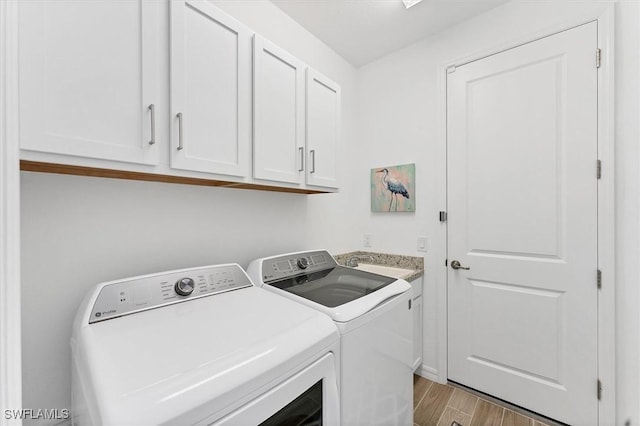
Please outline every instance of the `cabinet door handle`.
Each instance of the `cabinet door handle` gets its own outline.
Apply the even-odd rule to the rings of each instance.
[[[179,132],[178,139],[178,145],[177,150],[181,150],[184,148],[183,131],[183,115],[180,111],[176,116],[178,120],[178,134]]]
[[[150,136],[149,145],[153,145],[156,143],[155,136],[155,106],[154,104],[150,104],[148,108],[150,112],[150,116],[151,132]]]
[[[300,167],[299,172],[305,171],[304,170],[304,149],[303,147],[299,147],[300,159]]]
[[[310,173],[315,173],[315,150],[310,150],[311,157],[312,163]]]

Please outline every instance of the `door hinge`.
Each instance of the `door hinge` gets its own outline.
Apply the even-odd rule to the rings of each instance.
[[[600,401],[602,398],[602,384],[599,378],[597,381],[597,399]]]
[[[600,68],[601,66],[601,50],[602,49],[598,48],[596,50],[596,68]]]
[[[602,288],[602,274],[601,270],[598,269],[597,272],[597,288],[600,289]]]
[[[447,221],[447,212],[443,211],[440,211],[439,214],[439,220],[440,222],[444,222]]]
[[[602,164],[601,160],[597,160],[597,179],[601,179],[602,173]]]
[[[452,66],[449,66],[446,70],[448,74],[452,73],[456,71],[456,66],[454,65],[450,65]]]

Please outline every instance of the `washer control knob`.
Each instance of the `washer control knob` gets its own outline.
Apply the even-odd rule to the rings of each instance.
[[[195,283],[193,279],[186,277],[182,278],[175,283],[174,289],[177,294],[183,296],[189,296],[193,292],[195,287]]]
[[[297,260],[297,264],[300,269],[306,269],[309,265],[307,258],[303,257]]]

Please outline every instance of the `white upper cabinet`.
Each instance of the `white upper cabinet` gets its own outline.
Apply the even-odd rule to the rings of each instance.
[[[309,68],[307,74],[306,121],[306,146],[308,154],[306,182],[311,185],[338,188],[337,156],[340,130],[340,104],[341,98],[340,87],[328,78]]]
[[[24,150],[155,165],[158,161],[158,144],[154,137],[154,106],[157,102],[159,65],[158,58],[159,23],[158,14],[159,2],[146,0],[115,1],[105,0],[83,1],[47,1],[34,0],[19,2],[19,80],[20,146]]]
[[[291,183],[302,183],[304,178],[305,158],[304,138],[305,134],[305,87],[304,74],[305,66],[301,61],[256,34],[254,40],[254,178]]]
[[[138,172],[273,187],[295,188],[308,193],[338,189],[337,155],[340,131],[340,87],[279,47],[266,40],[206,0],[26,0],[18,2],[19,54],[19,95],[14,109],[19,112],[21,158],[42,167],[49,163],[73,167],[77,174],[107,173],[111,171]]]
[[[222,13],[206,0],[172,0],[171,5],[171,46],[170,57],[171,111],[169,119],[171,126],[171,167],[182,169],[243,177],[249,174],[251,134],[251,33],[246,27],[227,15]]]

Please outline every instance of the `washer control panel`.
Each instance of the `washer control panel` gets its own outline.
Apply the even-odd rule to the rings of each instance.
[[[307,274],[335,267],[337,263],[327,251],[316,251],[292,254],[266,259],[262,263],[262,278],[264,283],[282,280],[296,275]]]
[[[254,285],[238,264],[229,264],[184,270],[174,271],[126,279],[103,284],[92,308],[89,320],[90,324],[175,303],[182,302]]]

